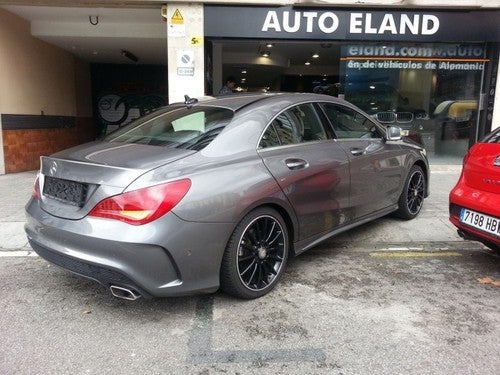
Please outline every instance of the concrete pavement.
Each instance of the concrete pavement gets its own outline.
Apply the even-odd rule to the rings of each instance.
[[[24,207],[32,193],[34,180],[35,180],[37,171],[28,171],[19,173],[0,175],[0,252],[0,257],[6,251],[33,251],[29,245],[23,228],[25,219]]]
[[[394,247],[400,245],[406,248],[423,243],[432,243],[439,248],[448,246],[451,241],[458,247],[468,246],[466,241],[459,238],[453,226],[448,220],[448,193],[458,179],[461,169],[461,165],[438,165],[431,165],[431,196],[425,201],[423,211],[416,219],[409,221],[400,220],[392,217],[383,218],[345,233],[328,241],[330,245],[336,246],[353,245],[379,247],[389,245]],[[37,171],[31,171],[4,175],[0,175],[0,206],[2,215],[0,215],[0,256],[25,255],[35,255],[28,243],[23,228],[25,219],[24,212],[24,207],[32,193],[33,184]]]

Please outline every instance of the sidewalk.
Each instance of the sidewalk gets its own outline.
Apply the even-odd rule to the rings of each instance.
[[[331,244],[348,242],[365,243],[390,242],[394,243],[463,241],[458,237],[453,226],[448,220],[448,193],[458,179],[461,169],[461,165],[441,165],[431,165],[431,195],[424,203],[424,207],[420,215],[416,219],[409,221],[395,220],[391,218],[377,220],[377,225],[370,225],[359,227],[334,238],[330,240]],[[24,208],[30,197],[37,171],[0,175],[0,206],[2,214],[0,218],[0,252],[11,251],[32,252],[24,232],[24,223],[25,219]]]
[[[24,223],[25,219],[24,208],[32,193],[34,181],[36,177],[37,171],[31,171],[11,174],[0,175],[0,206],[2,215],[0,217],[0,251],[5,250],[15,250],[32,251],[29,245],[24,232]]]

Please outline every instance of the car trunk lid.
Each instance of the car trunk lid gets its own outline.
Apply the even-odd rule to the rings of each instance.
[[[39,182],[39,186],[41,194],[40,206],[46,212],[54,216],[69,219],[80,219],[87,215],[98,202],[110,196],[122,193],[128,185],[146,172],[161,166],[191,155],[195,151],[180,149],[134,144],[123,144],[115,143],[96,142],[80,146],[57,153],[49,157],[42,157]]]

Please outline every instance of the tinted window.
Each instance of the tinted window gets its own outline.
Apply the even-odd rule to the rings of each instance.
[[[283,145],[296,144],[319,140],[326,139],[326,133],[312,104],[303,104],[292,108],[285,111],[279,115],[273,120],[264,133],[259,146],[262,148]]]
[[[105,137],[105,141],[128,143],[135,143],[170,147],[200,150],[207,146],[222,130],[230,121],[233,116],[233,111],[223,108],[204,107],[188,108],[184,107],[160,113],[154,113],[139,119]]]
[[[336,135],[339,139],[356,138],[381,138],[377,128],[372,121],[360,113],[350,108],[338,105],[327,103],[322,103],[321,106],[333,127]]]

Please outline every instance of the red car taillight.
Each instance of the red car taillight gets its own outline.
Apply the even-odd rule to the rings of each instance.
[[[108,218],[122,221],[134,225],[142,225],[150,222],[160,217],[168,212],[177,205],[186,194],[192,185],[190,179],[184,179],[176,181],[128,192],[105,199],[97,204],[88,215],[96,217]]]
[[[37,177],[34,183],[33,189],[32,196],[35,200],[40,200],[40,194],[39,181],[39,177]]]

